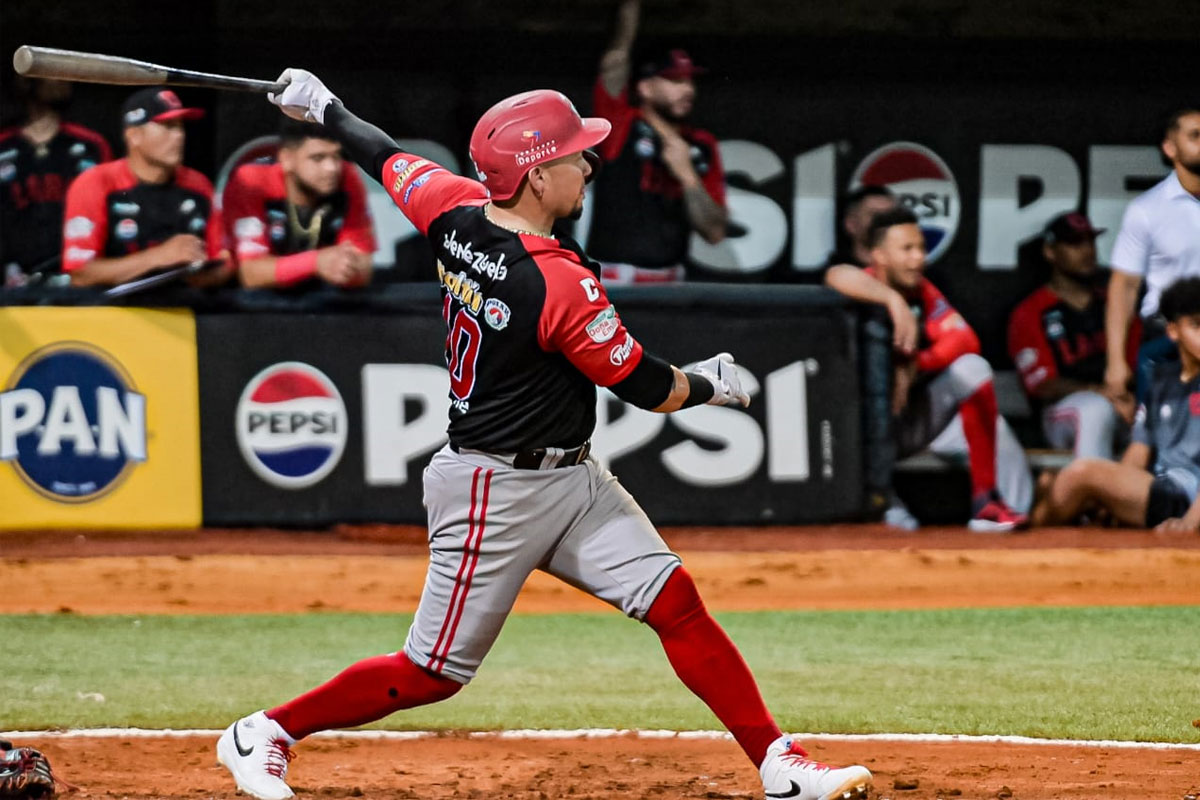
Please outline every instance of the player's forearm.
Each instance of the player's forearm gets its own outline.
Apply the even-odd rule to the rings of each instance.
[[[1110,364],[1124,361],[1126,357],[1126,345],[1128,334],[1141,281],[1139,277],[1114,270],[1110,279],[1105,315],[1105,330],[1107,359]]]
[[[960,357],[970,354],[979,354],[981,350],[980,343],[974,331],[967,327],[962,327],[943,333],[931,346],[917,353],[916,364],[920,372],[939,372],[947,367]]]
[[[1144,443],[1140,442],[1131,442],[1120,459],[1122,465],[1144,470],[1149,468],[1151,452],[1150,447]]]
[[[259,258],[239,261],[238,270],[238,277],[242,286],[246,288],[268,288],[277,285],[275,275],[277,258],[268,256]]]
[[[614,394],[624,401],[640,408],[658,413],[668,413],[708,402],[714,395],[715,390],[711,382],[701,376],[685,372],[663,360],[645,352],[640,362],[624,380],[610,387]]]
[[[702,184],[697,180],[694,184],[686,187],[684,193],[685,208],[691,227],[699,233],[709,244],[717,244],[725,238],[728,214],[725,209],[712,198]]]
[[[164,265],[158,260],[155,247],[123,257],[95,259],[69,272],[72,286],[81,287],[102,286],[119,284],[136,278],[151,270]]]
[[[827,270],[824,283],[829,287],[849,298],[860,302],[880,305],[886,307],[897,300],[904,302],[898,293],[860,268],[848,265],[836,265]]]
[[[384,164],[392,155],[401,151],[395,141],[378,127],[359,118],[347,109],[340,102],[334,101],[327,106],[324,113],[324,125],[332,131],[342,143],[346,151],[356,163],[374,179],[379,181]]]
[[[636,35],[640,6],[639,0],[622,0],[618,7],[613,37],[600,62],[600,78],[606,92],[613,97],[618,96],[625,88],[628,82],[631,69],[631,53]]]

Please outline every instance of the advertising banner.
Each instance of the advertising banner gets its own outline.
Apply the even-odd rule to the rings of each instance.
[[[445,444],[449,380],[443,361],[444,325],[433,304],[427,313],[345,315],[216,314],[199,317],[205,523],[311,526],[346,521],[423,522],[421,472],[433,452]],[[860,426],[856,315],[824,291],[799,287],[758,287],[730,293],[727,287],[613,292],[626,324],[646,347],[681,366],[729,349],[738,357],[752,401],[749,409],[703,406],[667,416],[626,406],[605,389],[598,392],[593,454],[615,472],[655,522],[677,524],[828,521],[857,515],[863,502]]]
[[[200,525],[200,480],[195,322],[191,312],[104,308],[0,307],[0,528],[125,528],[194,527]]]

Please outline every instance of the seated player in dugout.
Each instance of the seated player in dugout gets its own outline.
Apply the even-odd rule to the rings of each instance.
[[[593,212],[588,238],[589,252],[602,263],[604,284],[665,283],[683,280],[691,235],[694,230],[712,245],[726,237],[725,177],[715,136],[686,123],[694,106],[696,91],[694,78],[703,72],[683,50],[676,49],[652,56],[641,63],[631,88],[632,54],[640,10],[639,0],[624,0],[619,4],[614,38],[602,57],[593,99],[595,113],[613,124],[612,134],[596,148],[604,164],[595,177]]]
[[[272,164],[244,164],[234,171],[221,197],[228,238],[233,243],[241,284],[249,288],[288,287],[320,281],[342,287],[360,287],[370,282],[375,241],[364,185],[354,166],[343,159],[342,146],[323,126],[289,119],[281,127],[277,161]]]
[[[183,165],[185,138],[184,122],[203,117],[202,109],[184,107],[174,91],[161,87],[149,87],[133,93],[121,107],[127,157],[88,169],[71,184],[66,197],[62,266],[75,286],[100,286],[121,284],[166,267],[218,259],[226,263],[187,278],[195,287],[222,284],[232,275],[232,260],[222,248],[221,226],[213,207],[213,187],[204,175]]]
[[[1042,254],[1051,271],[1049,281],[1017,305],[1009,318],[1008,349],[1032,406],[1040,412],[1045,439],[1053,448],[1074,450],[1075,457],[1113,459],[1115,439],[1124,435],[1135,411],[1129,394],[1115,394],[1103,384],[1106,362],[1105,315],[1107,289],[1099,280],[1095,240],[1104,230],[1094,228],[1084,213],[1070,212],[1055,216],[1043,230]],[[1127,359],[1133,368],[1141,325],[1132,330],[1127,347]]]
[[[1071,524],[1081,516],[1102,509],[1123,525],[1153,528],[1161,532],[1200,532],[1200,277],[1190,277],[1174,283],[1161,294],[1159,309],[1166,321],[1167,336],[1176,346],[1180,361],[1159,364],[1148,384],[1146,397],[1137,410],[1130,444],[1119,462],[1097,459],[1077,459],[1056,475],[1031,515],[1036,525]]]
[[[3,272],[3,286],[15,287],[58,271],[62,248],[63,209],[67,187],[82,171],[112,158],[110,146],[101,135],[85,127],[63,120],[71,99],[71,84],[64,81],[32,79],[19,76],[14,79],[14,95],[23,108],[23,116],[19,125],[0,131],[0,268]]]
[[[845,250],[831,253],[826,266],[832,266],[840,264],[850,264],[864,267],[870,264],[872,247],[868,237],[871,222],[875,215],[896,208],[898,204],[894,194],[886,186],[866,185],[855,189],[846,196],[842,215],[842,232],[845,237]]]
[[[865,270],[851,265],[835,265],[826,273],[825,284],[856,301],[885,306],[894,324],[895,361],[892,410],[898,455],[902,458],[927,448],[939,456],[956,459],[967,456],[972,486],[972,516],[967,527],[979,532],[1006,532],[1025,527],[1032,496],[1032,481],[1024,451],[998,411],[991,367],[980,355],[980,341],[968,324],[924,274],[927,248],[915,214],[903,207],[877,214],[870,225],[871,263]],[[884,521],[896,527],[914,529],[918,523],[894,494]]]

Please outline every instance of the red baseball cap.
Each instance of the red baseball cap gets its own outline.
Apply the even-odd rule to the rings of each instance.
[[[1104,233],[1106,229],[1095,228],[1087,217],[1079,212],[1067,212],[1057,216],[1047,223],[1043,231],[1044,241],[1049,244],[1060,243],[1071,243],[1075,244],[1091,240]]]
[[[162,122],[174,119],[181,119],[187,121],[198,119],[205,115],[202,109],[184,107],[182,103],[174,91],[160,86],[139,90],[126,99],[122,106],[122,122],[124,127],[135,127],[151,121]]]
[[[536,90],[512,96],[494,105],[481,117],[472,134],[469,149],[478,177],[494,200],[506,200],[515,195],[524,177],[533,166],[564,156],[586,151],[605,139],[611,130],[611,122],[601,118],[582,118],[568,98],[560,92],[552,90]]]
[[[687,80],[707,72],[706,68],[696,65],[689,55],[684,49],[675,48],[654,55],[642,62],[639,68],[639,74],[641,78],[646,78],[658,76],[671,80]]]

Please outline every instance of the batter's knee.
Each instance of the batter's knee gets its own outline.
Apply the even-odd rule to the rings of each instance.
[[[954,382],[958,393],[965,397],[969,396],[986,383],[993,380],[993,372],[989,364],[982,356],[975,354],[965,354],[956,359],[947,369],[947,374],[951,376]]]
[[[681,565],[674,570],[663,586],[645,617],[645,623],[660,634],[665,630],[681,625],[698,616],[707,615],[707,610],[692,577]]]

